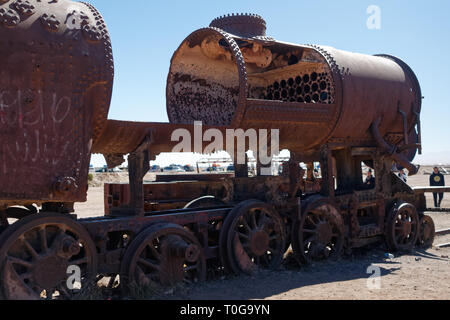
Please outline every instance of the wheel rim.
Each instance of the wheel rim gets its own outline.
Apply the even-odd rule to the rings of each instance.
[[[410,204],[403,204],[392,211],[390,220],[389,225],[389,237],[388,241],[390,242],[391,249],[396,250],[411,250],[417,242],[418,236],[419,220],[417,212],[414,206]]]
[[[95,277],[97,268],[96,251],[95,246],[86,230],[73,220],[56,214],[43,214],[38,216],[27,217],[10,227],[0,240],[2,244],[0,251],[2,290],[7,299],[16,300],[57,299],[70,299],[80,291],[73,288],[69,289],[67,284],[68,276],[67,272],[69,266],[76,266],[80,268],[81,274],[81,289],[87,286],[90,281]]]
[[[294,226],[292,243],[295,255],[301,263],[309,263],[313,261],[325,260],[329,258],[336,258],[341,254],[344,241],[343,227],[342,219],[333,206],[326,204],[306,211],[298,222]]]
[[[265,203],[257,201],[250,201],[243,205],[239,206],[231,212],[228,218],[231,222],[227,232],[227,255],[232,271],[237,274],[243,272],[249,274],[255,272],[259,269],[275,269],[279,267],[281,263],[285,249],[285,235],[283,221],[275,211]]]
[[[190,283],[204,280],[206,276],[206,264],[203,251],[197,239],[189,232],[180,226],[171,224],[159,224],[151,227],[139,235],[130,246],[125,256],[123,271],[121,275],[128,287],[131,285],[149,286],[153,283],[157,283],[163,286],[172,286],[181,282]]]

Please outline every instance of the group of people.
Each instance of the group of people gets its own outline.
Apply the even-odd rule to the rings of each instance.
[[[444,175],[440,172],[438,167],[434,167],[433,172],[430,176],[430,187],[445,187],[445,180]],[[375,187],[375,178],[371,169],[369,169],[366,179],[364,183],[367,188],[370,189]],[[434,204],[436,208],[440,208],[444,197],[444,193],[438,192],[433,194],[434,200]],[[407,182],[407,176],[405,170],[399,170],[398,176],[402,181]]]

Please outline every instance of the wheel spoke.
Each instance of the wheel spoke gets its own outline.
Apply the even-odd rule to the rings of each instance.
[[[308,214],[306,218],[306,220],[307,220],[314,226],[316,226],[316,221],[315,223],[312,217],[313,216]]]
[[[148,260],[149,259],[140,258],[137,262],[145,266],[153,269],[158,271],[160,270],[160,266]]]
[[[10,256],[7,256],[7,259],[10,263],[18,265],[21,265],[29,269],[34,267],[34,265],[32,263],[22,259]]]
[[[257,228],[260,230],[262,230],[264,227],[266,223],[269,219],[268,218],[264,212],[262,212],[261,211],[260,216],[258,220]]]
[[[41,243],[41,249],[43,254],[46,254],[48,251],[47,235],[46,231],[46,227],[44,225],[39,231]]]
[[[254,213],[252,214],[251,212],[251,223],[253,228],[254,229],[252,230],[257,229],[258,225],[257,227],[256,217]]]
[[[161,255],[154,246],[153,244],[149,244],[148,247],[149,247],[151,252],[154,257],[155,258],[159,261],[161,261]]]
[[[249,225],[244,216],[241,216],[243,226],[250,232],[252,231],[251,227]]]
[[[238,236],[243,238],[247,240],[249,240],[249,236],[247,236],[247,235],[240,232],[237,232]]]
[[[27,250],[31,255],[34,259],[36,259],[40,256],[38,254],[28,241],[24,238],[19,239],[21,240]]]

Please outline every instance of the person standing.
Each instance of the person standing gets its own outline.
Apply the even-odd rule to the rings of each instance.
[[[365,183],[364,183],[367,189],[374,189],[376,181],[374,175],[373,177],[372,171],[373,170],[369,169]]]
[[[444,175],[440,173],[438,167],[435,167],[433,172],[430,177],[430,186],[435,187],[443,187],[445,186],[445,182]],[[442,193],[433,193],[434,199],[434,203],[436,208],[440,208],[443,198],[444,194]]]

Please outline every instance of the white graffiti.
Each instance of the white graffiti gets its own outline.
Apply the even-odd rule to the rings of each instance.
[[[0,124],[12,127],[18,126],[22,128],[29,126],[34,126],[40,124],[45,124],[45,115],[47,107],[49,107],[50,112],[50,116],[55,124],[59,124],[66,120],[71,110],[71,100],[68,96],[58,97],[56,93],[51,94],[52,97],[50,105],[48,106],[44,106],[44,95],[42,91],[38,90],[34,102],[24,105],[25,96],[21,90],[14,92],[6,90],[0,90]]]
[[[2,165],[0,173],[7,174],[9,165],[18,162],[24,162],[30,165],[42,161],[55,166],[59,164],[62,155],[69,151],[70,143],[70,130],[65,129],[72,127],[71,122],[72,100],[66,96],[58,97],[57,93],[48,93],[17,90],[16,92],[5,90],[0,90],[0,129],[1,133],[0,144],[0,152]]]

